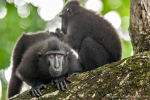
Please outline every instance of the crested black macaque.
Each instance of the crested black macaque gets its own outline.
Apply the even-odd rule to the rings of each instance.
[[[80,67],[80,63],[71,50],[72,50],[70,46],[65,43],[60,41],[58,38],[54,37],[51,33],[47,32],[41,32],[43,33],[39,33],[30,35],[23,34],[18,41],[14,50],[12,58],[12,65],[13,67],[11,77],[9,84],[8,93],[8,98],[9,98],[19,93],[22,85],[23,80],[25,82],[32,87],[30,92],[32,96],[38,97],[42,95],[40,91],[42,88],[46,88],[44,84],[46,84],[51,82],[57,85],[58,89],[63,90],[67,87],[67,83],[69,83],[69,80],[67,80],[67,76],[75,72],[79,72],[83,70],[81,66]]]
[[[79,53],[79,59],[82,64],[84,71],[93,69],[108,63],[114,62],[120,60],[121,58],[122,51],[121,44],[120,40],[115,30],[111,24],[106,20],[98,15],[92,11],[86,9],[81,6],[77,0],[72,0],[65,5],[60,15],[62,23],[61,28],[62,31],[65,35],[63,40],[67,43],[74,49]]]

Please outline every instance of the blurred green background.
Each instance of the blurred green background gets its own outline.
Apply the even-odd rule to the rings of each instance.
[[[54,31],[55,28],[58,27],[60,28],[60,19],[58,16],[61,7],[62,10],[62,3],[64,4],[69,0],[44,0],[46,1],[38,0],[0,0],[0,84],[0,96],[1,100],[6,100],[6,94],[8,81],[10,76],[10,72],[7,72],[7,70],[10,66],[11,56],[14,46],[16,42],[23,32],[27,33],[40,31],[47,30]],[[119,35],[121,38],[123,51],[122,58],[128,57],[131,56],[132,52],[132,48],[129,35],[128,32],[130,12],[130,0],[81,0],[83,6],[90,8],[93,4],[93,9],[97,9],[95,11],[101,15],[106,17],[113,18],[112,23],[119,25],[120,26],[116,26],[116,30],[117,30]],[[52,13],[56,13],[51,17],[50,19],[50,15],[52,15]],[[120,20],[120,24],[117,24],[118,21],[115,20]],[[50,5],[47,5],[49,1]],[[56,11],[56,8],[60,9]],[[4,76],[5,70],[6,74]],[[48,15],[45,17],[43,16]],[[54,1],[56,2],[51,2]]]

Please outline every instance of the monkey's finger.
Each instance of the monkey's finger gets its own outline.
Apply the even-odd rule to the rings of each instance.
[[[71,81],[67,79],[65,79],[66,83],[71,83]]]
[[[36,91],[38,95],[38,96],[42,96],[42,94],[40,90],[41,89],[37,89]]]
[[[60,86],[61,90],[65,90],[62,82],[60,82]]]
[[[68,88],[68,86],[65,80],[64,79],[63,84],[64,84],[66,89]]]
[[[33,91],[33,94],[36,96],[34,97],[39,97],[40,95],[36,89]]]
[[[37,97],[36,96],[34,93],[33,88],[32,90],[31,88],[30,93],[33,97]]]
[[[59,91],[60,89],[59,83],[56,84],[58,89]]]
[[[36,94],[35,94],[33,89],[31,89],[31,94],[33,97],[37,97]]]

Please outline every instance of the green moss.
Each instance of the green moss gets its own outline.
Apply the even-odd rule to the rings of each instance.
[[[76,76],[80,79],[88,75],[88,73],[81,73]]]
[[[138,67],[137,65],[133,65],[129,67],[130,72],[131,71],[133,71],[139,68]]]

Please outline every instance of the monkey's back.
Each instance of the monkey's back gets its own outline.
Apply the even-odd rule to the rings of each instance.
[[[83,65],[85,70],[90,70],[96,68],[105,64],[120,60],[121,58],[122,51],[121,47],[121,43],[116,31],[110,23],[102,17],[99,16],[99,15],[92,11],[86,9],[81,6],[77,0],[71,0],[66,4],[61,13],[62,25],[61,30],[66,34],[64,37],[64,41],[71,45],[72,47],[73,48],[77,50],[79,54],[79,59],[82,64]]]
[[[94,12],[83,8],[80,13],[82,13],[84,17],[84,18],[88,19],[87,24],[88,28],[86,28],[86,31],[88,31],[88,35],[100,44],[103,45],[104,49],[105,47],[108,52],[109,52],[112,57],[113,62],[114,61],[117,61],[121,59],[122,51],[121,42],[119,37],[115,29],[110,22],[109,22],[105,19]]]

